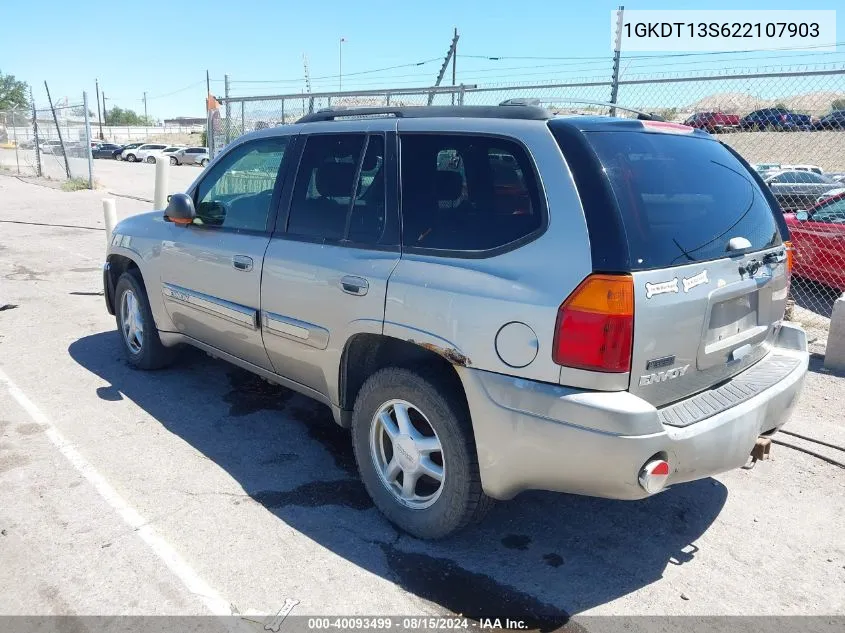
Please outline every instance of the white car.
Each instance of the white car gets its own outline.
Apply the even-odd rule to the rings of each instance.
[[[836,188],[830,190],[819,196],[816,200],[816,204],[820,203],[825,200],[838,195],[845,193],[845,188]]]
[[[793,165],[782,165],[782,170],[805,171],[809,171],[820,175],[824,172],[821,168],[815,165],[807,164],[797,164]]]
[[[149,155],[158,154],[168,146],[164,144],[145,144],[133,149],[126,150],[121,154],[122,158],[128,162],[141,162],[147,159]]]

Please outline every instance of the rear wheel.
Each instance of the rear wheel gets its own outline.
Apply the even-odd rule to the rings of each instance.
[[[162,345],[156,328],[147,296],[140,274],[137,269],[132,269],[119,277],[115,292],[115,314],[118,332],[121,336],[124,355],[129,364],[136,368],[148,370],[156,369],[166,366],[172,361],[174,351]]]
[[[172,156],[169,159],[170,165],[178,165],[178,162],[176,158]]]
[[[367,490],[379,510],[395,525],[417,537],[431,539],[444,537],[482,517],[493,503],[482,489],[472,430],[466,403],[456,387],[435,372],[394,368],[386,368],[371,376],[362,387],[354,407],[352,427],[353,446],[360,474]]]
[[[209,160],[205,158],[204,158],[202,159],[201,159],[200,163],[199,163],[202,168],[206,167],[209,162]]]
[[[153,156],[149,156],[146,158],[146,162],[149,164],[155,164],[156,162],[156,158]]]

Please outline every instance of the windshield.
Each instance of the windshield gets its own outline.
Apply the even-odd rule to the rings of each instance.
[[[733,237],[744,237],[751,243],[751,251],[778,245],[781,240],[772,209],[750,173],[730,152],[717,142],[683,135],[627,131],[611,132],[596,131],[584,133],[603,166],[617,202],[629,243],[632,268],[638,270],[668,267],[725,257],[727,243]]]

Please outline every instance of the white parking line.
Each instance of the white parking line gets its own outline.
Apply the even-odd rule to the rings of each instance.
[[[151,549],[179,579],[190,592],[198,596],[212,614],[229,616],[233,614],[231,604],[217,593],[174,549],[108,482],[73,446],[54,426],[46,415],[18,388],[4,372],[0,369],[0,382],[5,384],[10,394],[35,422],[46,428],[45,433],[51,441],[81,475],[90,482],[105,501],[116,510],[125,523],[132,528]]]

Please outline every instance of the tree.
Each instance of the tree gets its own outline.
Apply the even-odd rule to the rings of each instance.
[[[5,75],[0,72],[0,111],[16,109],[27,109],[29,106],[27,96],[27,83],[16,80],[13,75]]]
[[[74,116],[83,117],[85,116],[85,110],[84,105],[80,105],[72,108],[71,112]],[[93,111],[89,109],[88,114],[89,118],[93,118],[95,115]]]
[[[831,110],[834,111],[841,110],[845,110],[845,98],[841,98],[839,99],[835,99],[831,104]]]
[[[112,125],[142,126],[145,125],[151,126],[156,124],[151,117],[140,116],[132,110],[125,109],[115,106],[105,112],[105,125]]]

